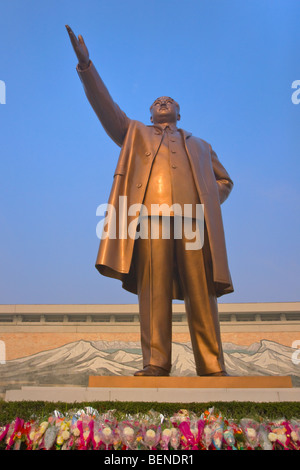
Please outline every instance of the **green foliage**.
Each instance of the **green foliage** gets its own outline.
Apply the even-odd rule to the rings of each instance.
[[[284,418],[288,420],[295,418],[300,419],[300,402],[266,402],[262,403],[250,402],[220,402],[198,403],[169,403],[147,402],[118,402],[114,401],[110,402],[77,402],[73,403],[55,402],[31,401],[10,402],[0,401],[0,425],[4,425],[18,417],[26,420],[47,418],[55,409],[64,414],[69,410],[74,410],[83,409],[88,406],[92,407],[101,413],[114,409],[121,418],[127,414],[146,413],[151,409],[170,416],[182,409],[200,414],[209,408],[214,407],[215,411],[222,414],[227,419],[231,418],[235,420],[239,420],[243,418],[251,418],[259,421],[266,420],[274,420]]]

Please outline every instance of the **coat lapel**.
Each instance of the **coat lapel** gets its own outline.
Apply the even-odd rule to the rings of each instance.
[[[192,133],[188,132],[183,129],[178,129],[183,135],[185,140],[191,136],[192,136]]]

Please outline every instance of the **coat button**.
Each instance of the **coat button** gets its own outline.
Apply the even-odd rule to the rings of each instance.
[[[173,149],[172,148],[171,153],[175,154],[177,152]]]
[[[136,185],[138,189],[139,188],[142,186],[142,183],[139,183]]]
[[[147,157],[151,155],[151,152],[146,152],[145,154]]]
[[[172,168],[175,169],[178,167],[174,164],[172,164]]]

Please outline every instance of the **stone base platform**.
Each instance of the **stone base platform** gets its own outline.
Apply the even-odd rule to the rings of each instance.
[[[24,400],[33,401],[64,402],[73,403],[103,401],[144,402],[199,403],[239,401],[266,402],[286,402],[291,401],[300,402],[300,389],[292,387],[291,377],[216,377],[212,378],[206,377],[125,377],[107,376],[97,377],[90,377],[89,387],[71,386],[25,386],[18,390],[7,390],[4,400],[9,401],[20,401]]]

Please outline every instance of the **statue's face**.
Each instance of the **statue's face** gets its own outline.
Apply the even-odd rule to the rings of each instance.
[[[164,123],[176,123],[180,118],[179,110],[179,106],[172,98],[168,97],[161,97],[156,99],[150,108],[151,116],[150,120],[155,124]]]

